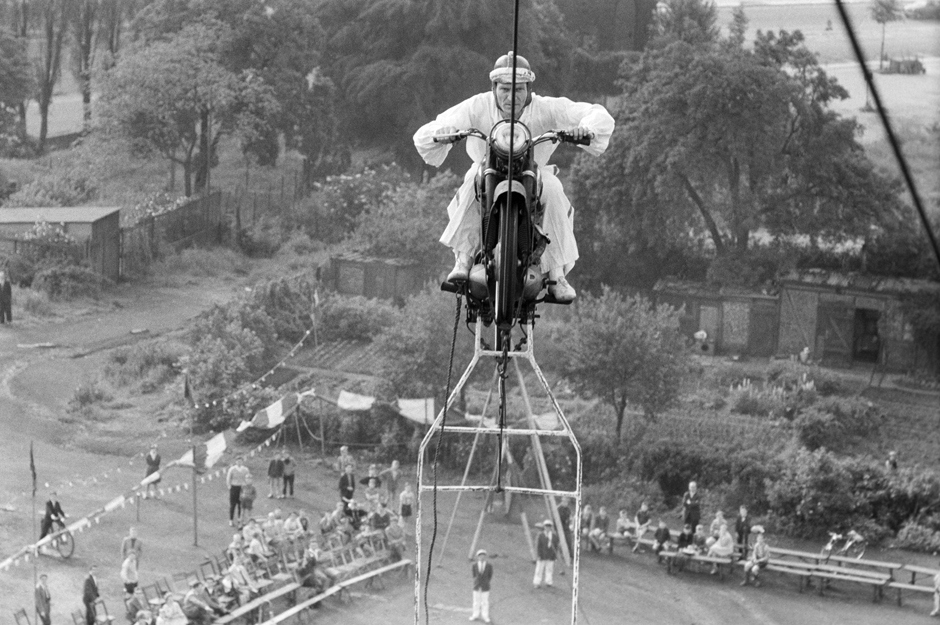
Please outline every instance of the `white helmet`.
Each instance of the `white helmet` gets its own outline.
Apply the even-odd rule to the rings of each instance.
[[[510,52],[498,58],[489,76],[492,83],[512,84],[512,69],[514,52]],[[533,83],[536,77],[534,72],[531,69],[528,61],[523,56],[516,56],[516,83]]]

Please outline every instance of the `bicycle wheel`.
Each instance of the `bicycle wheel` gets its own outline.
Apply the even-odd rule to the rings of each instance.
[[[54,544],[57,550],[63,559],[69,559],[74,552],[75,546],[72,534],[66,530],[54,538]]]
[[[496,319],[497,327],[501,329],[509,329],[514,322],[515,306],[517,297],[518,277],[518,252],[517,248],[519,213],[519,201],[514,197],[510,196],[510,200],[507,204],[505,196],[500,200],[499,221],[499,229],[500,233],[496,301]]]

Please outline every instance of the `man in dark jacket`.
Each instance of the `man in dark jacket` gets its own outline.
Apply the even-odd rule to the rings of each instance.
[[[356,486],[356,482],[353,473],[353,468],[351,464],[347,464],[344,473],[340,478],[339,483],[339,494],[347,509],[348,509],[350,502],[353,500]]]
[[[96,567],[93,563],[89,569],[88,576],[84,579],[82,600],[85,607],[85,616],[87,625],[96,625],[96,608],[95,604],[99,596],[98,584],[95,575]]]
[[[489,595],[493,573],[493,567],[487,560],[487,550],[481,549],[476,552],[477,561],[472,565],[473,591],[473,609],[470,621],[481,620],[485,623],[490,623],[489,612]]]
[[[53,526],[53,522],[64,522],[66,515],[57,499],[57,494],[53,491],[46,503],[44,515],[41,526],[40,540],[48,535],[52,530]]]
[[[741,549],[741,559],[746,561],[748,552],[748,546],[749,536],[751,532],[751,523],[746,506],[741,505],[739,515],[736,519],[735,526],[735,530],[737,538],[737,542]]]
[[[12,288],[9,279],[4,271],[0,271],[0,324],[7,322],[12,322],[12,316],[11,312],[12,306]]]
[[[549,587],[553,587],[553,573],[554,563],[557,557],[557,552],[559,545],[558,535],[554,533],[553,523],[549,520],[544,520],[542,526],[544,531],[538,536],[537,543],[537,559],[533,584],[535,588],[539,588],[544,580],[545,585]]]

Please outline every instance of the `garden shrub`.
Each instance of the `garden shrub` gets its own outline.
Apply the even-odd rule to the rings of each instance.
[[[32,286],[35,290],[44,292],[52,299],[71,299],[81,297],[99,298],[103,289],[110,284],[110,280],[86,267],[82,266],[57,266],[41,270],[35,276]]]
[[[249,226],[241,228],[236,234],[236,242],[238,249],[250,258],[271,258],[278,252],[284,239],[280,218],[266,215]]]
[[[633,478],[620,476],[619,478],[597,482],[586,485],[582,488],[582,510],[584,505],[590,505],[595,513],[602,506],[606,507],[612,523],[611,531],[621,509],[627,509],[632,520],[642,502],[646,501],[649,505],[651,512],[664,511],[663,495],[655,483],[645,482]]]
[[[79,385],[75,390],[72,397],[69,401],[68,408],[70,412],[76,412],[98,403],[109,401],[113,398],[95,381],[86,381]]]
[[[749,416],[766,417],[783,416],[787,402],[783,393],[773,389],[767,390],[759,390],[750,386],[745,388],[738,388],[731,391],[728,398],[731,407],[731,411]]]
[[[940,549],[940,532],[926,526],[913,522],[909,522],[904,524],[898,533],[894,544],[897,548],[915,551],[927,552],[936,554]]]
[[[235,250],[223,247],[213,247],[211,248],[187,248],[178,253],[162,256],[160,262],[153,266],[153,273],[159,275],[167,275],[184,274],[192,276],[216,277],[235,274],[247,274],[251,262],[242,254]]]
[[[133,382],[144,381],[142,388],[146,392],[151,392],[159,386],[172,380],[178,373],[179,361],[188,351],[184,345],[159,339],[117,348],[110,353],[108,362],[105,367],[105,375],[119,384],[125,385]]]
[[[86,177],[75,172],[68,171],[63,173],[57,172],[43,175],[24,185],[4,201],[4,207],[69,207],[84,204],[95,198],[97,190],[93,181]]]
[[[47,317],[53,315],[54,313],[48,294],[44,292],[35,290],[30,288],[20,290],[17,294],[18,300],[17,305],[25,312],[37,317]]]
[[[398,314],[397,309],[387,301],[356,296],[346,296],[332,294],[320,301],[318,320],[320,339],[326,341],[349,340],[372,340],[392,325]]]
[[[799,441],[811,451],[825,446],[830,449],[842,449],[849,443],[859,438],[869,436],[878,429],[884,417],[876,409],[872,403],[860,398],[824,397],[811,406],[801,409],[792,423]]]

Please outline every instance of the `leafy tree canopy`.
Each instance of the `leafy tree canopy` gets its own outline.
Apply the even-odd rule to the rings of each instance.
[[[267,115],[278,110],[269,88],[250,72],[234,73],[220,63],[220,53],[231,32],[223,25],[210,19],[188,26],[168,39],[135,46],[122,55],[115,67],[101,75],[102,128],[120,132],[135,141],[139,150],[156,152],[166,159],[183,165],[187,196],[191,193],[191,178],[195,150],[200,137],[200,124],[204,118],[210,119],[213,141],[244,128],[263,123]]]
[[[625,296],[606,287],[600,296],[584,295],[578,302],[575,319],[562,340],[567,357],[563,367],[565,375],[581,391],[597,396],[614,409],[616,416],[616,438],[620,440],[626,409],[630,404],[640,408],[649,420],[677,399],[683,373],[684,347],[679,331],[678,312],[666,305],[654,306],[643,296]]]
[[[510,50],[512,39],[511,4],[497,0],[325,0],[320,3],[319,17],[328,37],[324,63],[328,76],[337,84],[344,111],[343,123],[347,133],[365,143],[395,146],[397,162],[417,166],[418,161],[409,136],[423,123],[465,98],[490,88],[487,76],[496,58]],[[521,0],[520,11],[519,53],[530,61],[537,75],[536,90],[543,93],[560,93],[572,48],[563,27],[561,15],[551,0]]]
[[[615,114],[619,123],[607,154],[601,159],[579,159],[574,178],[576,205],[582,209],[580,230],[604,231],[612,224],[616,233],[606,233],[600,249],[588,249],[587,259],[611,254],[602,245],[615,244],[618,250],[680,249],[697,253],[712,247],[719,256],[745,254],[755,231],[762,228],[772,235],[805,234],[839,240],[870,235],[874,227],[895,223],[900,211],[897,182],[877,172],[856,139],[861,127],[828,109],[829,102],[847,97],[847,92],[820,67],[814,54],[805,48],[801,32],[758,33],[752,50],[744,47],[745,16],[738,13],[729,39],[713,38],[707,20],[684,20],[697,25],[673,37],[666,28],[637,64],[624,67],[624,95]],[[682,7],[694,0],[677,0]]]

